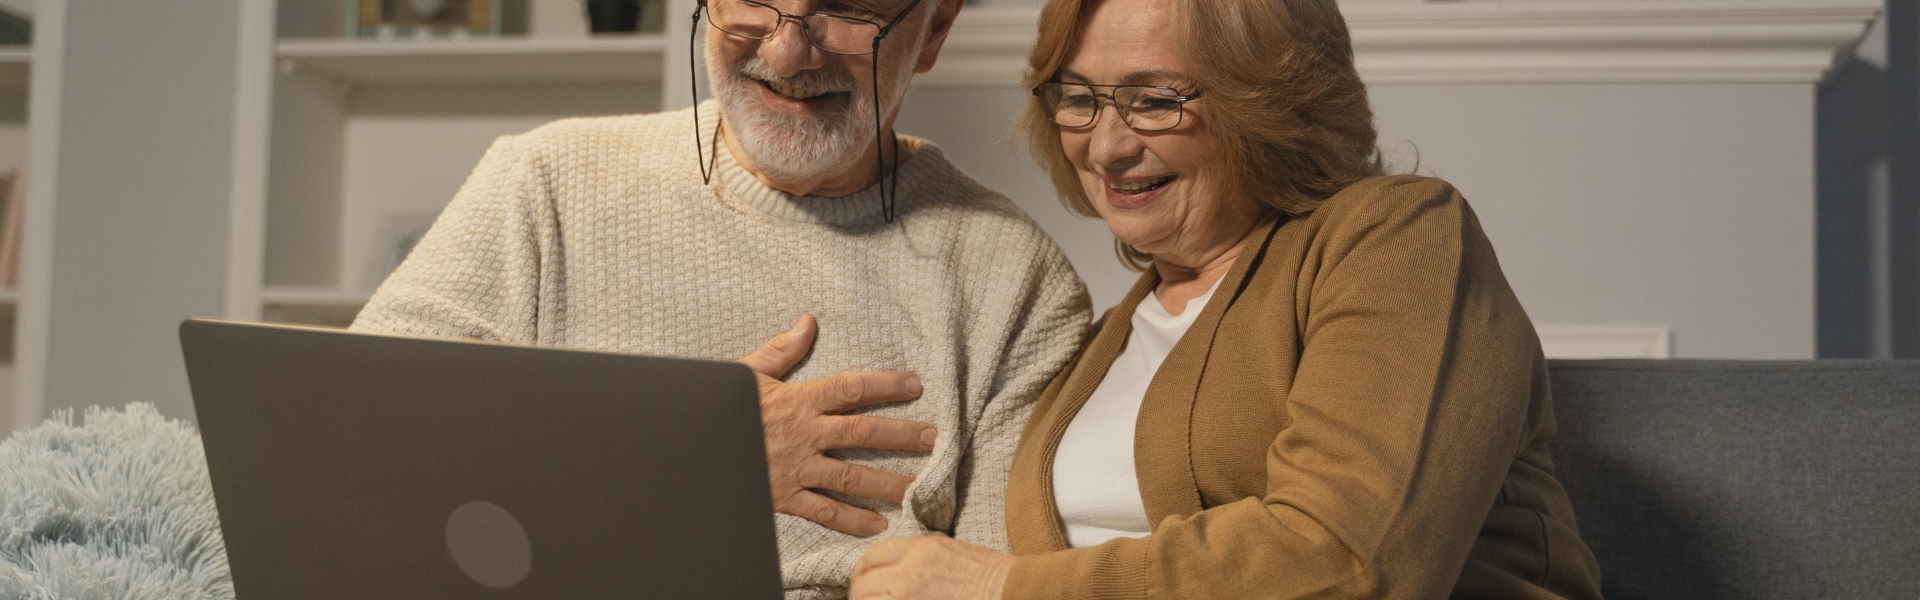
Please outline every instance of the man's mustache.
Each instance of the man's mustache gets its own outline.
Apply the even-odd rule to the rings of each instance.
[[[851,93],[857,86],[857,82],[849,75],[842,73],[835,73],[820,69],[803,71],[787,77],[780,76],[762,58],[755,56],[741,62],[735,70],[741,77],[770,83],[803,96],[809,96],[830,93]]]

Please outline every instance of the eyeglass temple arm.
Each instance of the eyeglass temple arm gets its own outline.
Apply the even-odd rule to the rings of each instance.
[[[707,0],[699,0],[691,17],[691,26],[689,38],[689,88],[693,109],[697,158],[703,177],[703,184],[712,184],[713,169],[710,165],[701,144],[700,133],[703,128],[700,123],[699,112],[699,96],[697,80],[698,74],[698,60],[696,43],[700,30],[699,25],[702,13],[707,6]],[[716,127],[714,159],[717,163],[718,152],[717,141],[719,131]]]
[[[878,70],[879,52],[882,42],[899,23],[918,6],[921,0],[912,0],[907,7],[899,12],[881,29],[872,42],[873,59],[870,63],[871,75],[871,82],[874,87],[876,150],[876,177],[886,180],[887,187],[881,190],[882,211],[885,221],[891,223],[896,217],[894,202],[896,194],[891,188],[896,180],[888,176],[885,166],[885,145],[881,137],[881,124],[878,93]],[[897,165],[899,149],[895,148],[895,160]]]
[[[892,29],[896,26],[921,3],[922,0],[912,0],[906,7],[898,13],[884,26],[876,37],[874,47],[876,54],[878,50],[880,41],[889,35]]]

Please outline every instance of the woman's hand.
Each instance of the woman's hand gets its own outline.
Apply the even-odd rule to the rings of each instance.
[[[1015,557],[987,548],[937,536],[885,539],[870,546],[854,571],[848,600],[912,599],[917,600],[1000,600],[1005,582]]]

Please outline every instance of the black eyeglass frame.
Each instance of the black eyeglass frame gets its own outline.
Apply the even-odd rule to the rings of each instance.
[[[713,28],[723,33],[744,39],[763,41],[774,38],[787,20],[796,21],[802,28],[803,36],[816,48],[828,53],[855,56],[877,53],[877,48],[862,51],[844,52],[825,47],[814,39],[812,25],[807,22],[811,18],[822,17],[869,25],[875,28],[877,35],[881,35],[906,13],[903,13],[888,23],[884,24],[863,18],[819,12],[797,15],[786,13],[769,4],[755,0],[732,0],[766,9],[776,14],[775,25],[761,38],[725,29],[712,19],[707,20]],[[728,1],[726,0],[701,0],[700,5],[705,6],[711,1]]]
[[[765,4],[750,0],[735,0],[768,7],[778,15],[775,26],[766,38],[756,38],[763,41],[777,33],[784,19],[792,18],[800,21],[803,28],[802,36],[811,45],[825,52],[844,55],[873,55],[870,65],[870,79],[874,108],[876,159],[876,181],[885,180],[887,186],[880,190],[882,210],[886,222],[890,223],[897,217],[897,180],[887,172],[885,145],[881,139],[881,113],[878,95],[878,67],[880,46],[891,32],[904,18],[915,10],[922,0],[913,0],[879,29],[868,52],[856,54],[840,53],[825,48],[814,42],[804,20],[805,16],[793,16]],[[698,37],[701,14],[708,9],[709,0],[699,0],[691,17],[691,29],[689,37],[689,64],[691,80],[697,81],[698,74],[696,41]],[[710,186],[713,168],[700,145],[699,97],[697,84],[690,86],[694,107],[696,147],[704,183]],[[717,162],[719,129],[717,127],[712,142],[714,158]],[[727,31],[716,24],[713,28],[729,35],[746,39],[757,39]],[[893,143],[896,168],[898,160],[898,136],[894,136]],[[813,13],[832,17],[873,23],[864,19]]]
[[[1060,123],[1058,119],[1057,99],[1050,111],[1050,120],[1058,126],[1076,129],[1089,127],[1098,122],[1103,99],[1114,107],[1121,122],[1134,131],[1147,132],[1167,131],[1177,127],[1184,122],[1185,107],[1187,103],[1202,96],[1202,90],[1197,90],[1185,94],[1174,88],[1165,86],[1134,84],[1090,84],[1055,81],[1048,81],[1030,90],[1031,94],[1039,98],[1045,105],[1047,96],[1045,90],[1050,87],[1057,90],[1066,86],[1093,88],[1108,88],[1108,94],[1094,93],[1094,110],[1085,123],[1077,124]],[[1135,126],[1128,117],[1128,110],[1115,98],[1115,91],[1127,88],[1158,90],[1167,93],[1167,98],[1176,102],[1176,118],[1172,124],[1159,128],[1146,128]]]

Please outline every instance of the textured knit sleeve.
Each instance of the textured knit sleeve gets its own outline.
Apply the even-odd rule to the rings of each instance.
[[[1545,379],[1536,339],[1471,211],[1451,187],[1428,180],[1390,187],[1386,193],[1335,209],[1316,234],[1297,280],[1268,282],[1298,293],[1299,308],[1247,307],[1271,312],[1269,323],[1295,322],[1300,329],[1298,363],[1284,397],[1268,400],[1289,419],[1265,451],[1265,493],[1162,520],[1147,537],[1020,558],[1010,579],[1006,598],[1442,598],[1452,589],[1518,450],[1531,439],[1529,412]],[[1215,347],[1212,353],[1253,352],[1260,349]],[[1249,374],[1209,373],[1207,377],[1231,379]]]
[[[557,294],[542,294],[558,286],[560,261],[556,220],[546,189],[534,165],[521,154],[513,136],[497,139],[435,223],[394,273],[387,278],[352,324],[354,330],[433,337],[464,338],[513,343],[561,343],[538,335],[543,317],[551,320],[558,311]]]
[[[1005,523],[1004,502],[1009,467],[1027,419],[1040,394],[1077,351],[1088,332],[1092,305],[1084,284],[1063,254],[1051,241],[1041,238],[1045,251],[1038,254],[1039,267],[1033,271],[1023,305],[999,362],[984,414],[972,431],[969,448],[961,465],[958,481],[958,511],[953,534],[958,540],[1010,552]]]

